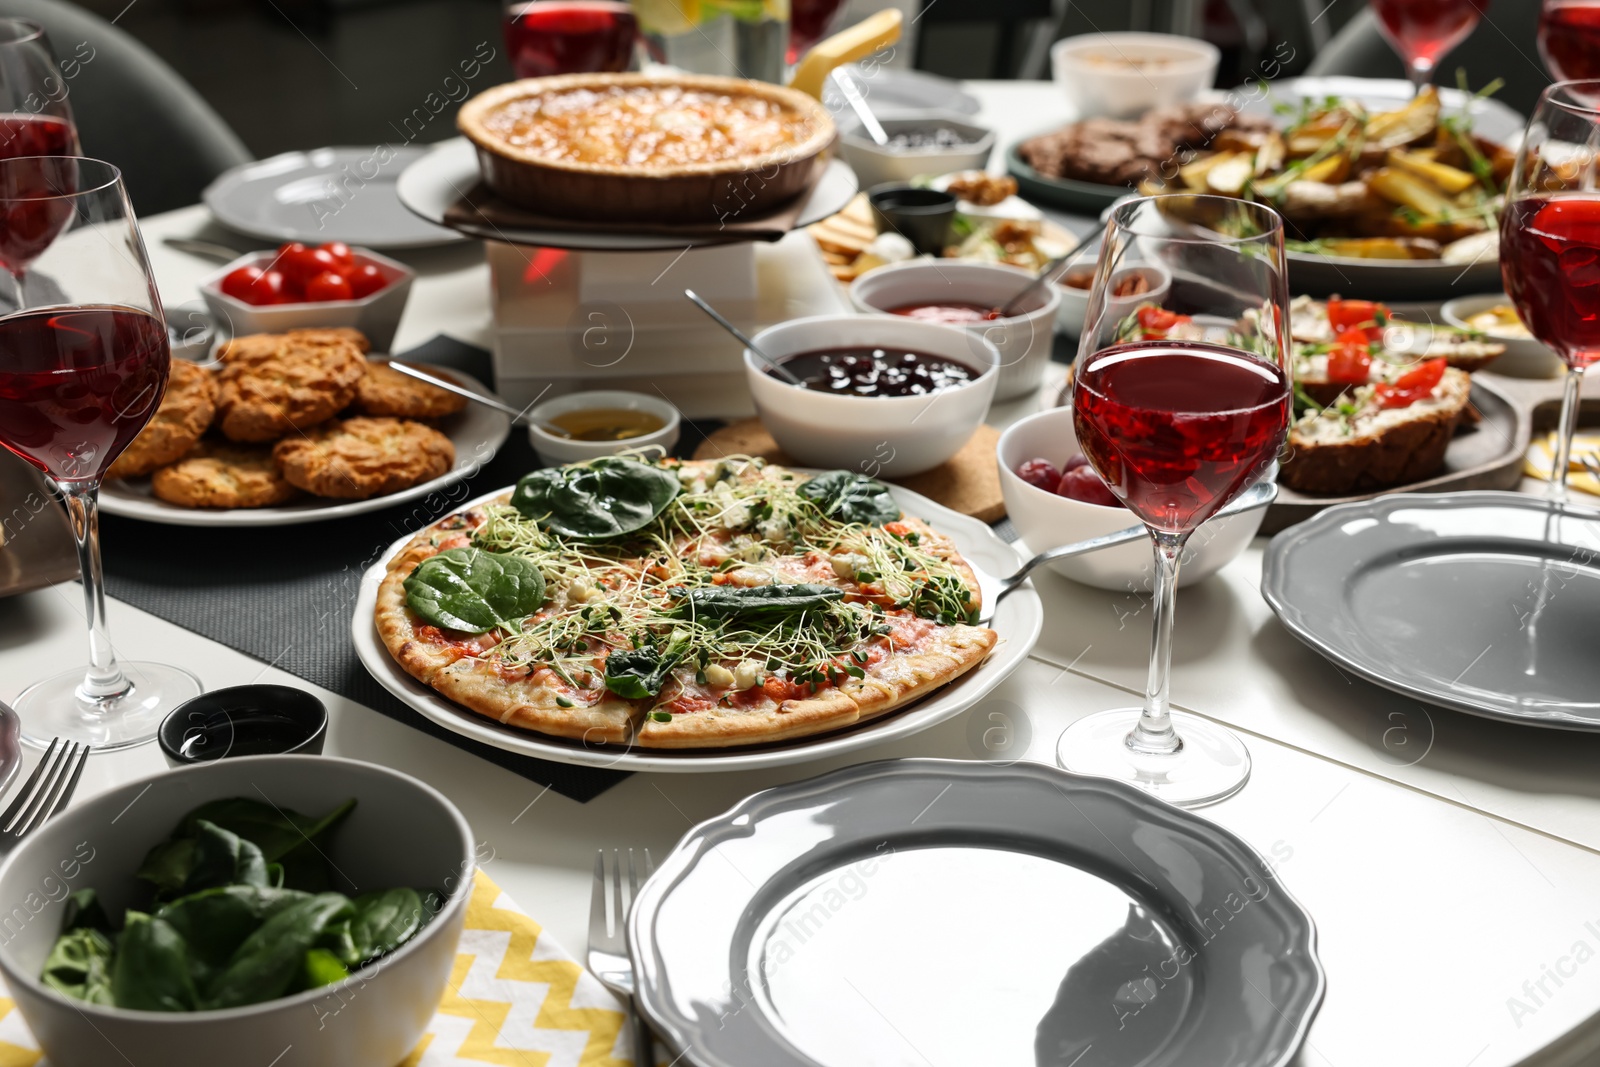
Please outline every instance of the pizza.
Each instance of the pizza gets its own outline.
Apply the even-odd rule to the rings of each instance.
[[[588,743],[678,749],[753,745],[834,731],[892,713],[976,667],[997,644],[996,632],[977,623],[981,595],[974,574],[947,537],[899,509],[886,487],[860,474],[838,470],[812,477],[749,456],[697,462],[622,456],[534,471],[509,492],[435,522],[392,556],[378,594],[374,623],[387,648],[406,672],[466,709],[511,727]]]

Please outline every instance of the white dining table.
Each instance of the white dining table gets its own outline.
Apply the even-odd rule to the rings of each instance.
[[[1343,673],[1279,626],[1258,591],[1264,538],[1217,575],[1180,593],[1171,691],[1179,707],[1227,724],[1246,739],[1255,764],[1246,789],[1204,812],[1263,852],[1316,921],[1328,992],[1297,1063],[1309,1067],[1560,1067],[1597,1062],[1600,1040],[1600,736],[1513,726],[1417,704]],[[118,655],[177,663],[197,673],[207,689],[270,680],[312,689],[331,709],[327,753],[384,764],[432,783],[460,805],[479,840],[484,870],[570,952],[581,955],[586,935],[591,874],[597,849],[644,848],[663,856],[686,830],[755,791],[850,763],[902,757],[986,758],[983,729],[1004,722],[1026,758],[1052,763],[1058,733],[1081,715],[1137,701],[1148,656],[1150,601],[1147,591],[1104,592],[1046,573],[1035,579],[1046,610],[1043,637],[1021,668],[970,712],[912,738],[830,760],[753,773],[636,774],[582,804],[239,652],[118,601],[108,607]],[[0,601],[0,699],[10,699],[30,682],[85,661],[81,589],[70,582]],[[399,351],[441,333],[483,346],[490,340],[488,277],[481,246],[471,244],[405,255],[420,272],[394,348]],[[162,238],[217,235],[204,208],[197,206],[142,220],[160,290],[168,306],[196,298],[195,282],[216,264],[164,246]],[[978,83],[969,86],[1004,144],[1066,117],[1064,104],[1047,83]],[[75,800],[165,768],[155,745],[92,757]],[[990,421],[1001,425],[1041,406],[1059,378],[1036,397],[995,407]],[[985,915],[953,904],[950,928],[978,927]],[[1022,911],[1056,907],[1049,899],[1009,899],[993,906]],[[293,536],[314,551],[315,527],[297,527]]]

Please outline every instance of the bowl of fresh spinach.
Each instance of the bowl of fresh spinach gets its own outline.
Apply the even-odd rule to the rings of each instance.
[[[27,838],[0,868],[0,974],[53,1067],[87,1067],[125,1061],[175,1067],[215,1067],[251,1055],[283,1067],[393,1067],[413,1051],[443,996],[455,957],[475,867],[474,841],[465,819],[447,798],[420,781],[376,765],[324,756],[261,756],[204,764],[123,785],[69,809]]]

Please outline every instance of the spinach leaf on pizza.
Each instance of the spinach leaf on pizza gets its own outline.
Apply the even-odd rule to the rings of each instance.
[[[589,463],[542,469],[524,476],[517,486],[510,503],[518,512],[558,535],[585,541],[606,539],[634,533],[646,527],[665,511],[679,493],[680,483],[676,473],[633,459],[607,456]]]
[[[483,633],[493,629],[514,630],[545,603],[545,581],[538,567],[527,559],[472,547],[460,547],[441,552],[422,561],[403,582],[408,607],[422,617],[438,626],[469,633]]]
[[[799,494],[814,503],[829,517],[843,523],[881,525],[901,518],[901,511],[887,487],[863,474],[842,470],[834,470],[817,475],[799,487]]]

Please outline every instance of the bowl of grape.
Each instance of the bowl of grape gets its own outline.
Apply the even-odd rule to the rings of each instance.
[[[1016,422],[1003,433],[997,446],[999,476],[1008,513],[1030,555],[1137,525],[1139,520],[1119,502],[1085,458],[1076,440],[1072,408],[1065,406],[1041,412]],[[1069,579],[1098,588],[1143,594],[1153,589],[1155,574],[1153,551],[1148,541],[1139,541],[1060,561],[1051,568]],[[1211,576],[1242,553],[1258,530],[1266,513],[1264,508],[1210,521],[1190,539],[1179,570],[1180,589]]]

